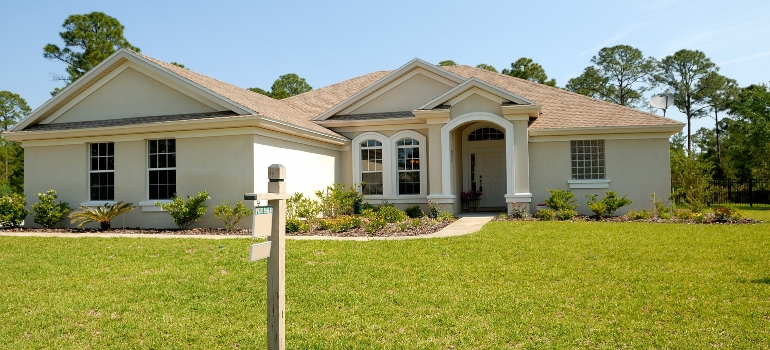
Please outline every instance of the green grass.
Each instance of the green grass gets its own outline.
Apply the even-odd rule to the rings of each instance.
[[[458,349],[542,348],[764,348],[770,340],[770,225],[707,225],[577,222],[492,222],[473,235],[445,239],[357,242],[325,241],[289,241],[287,251],[287,346],[293,349],[403,348]],[[3,320],[0,342],[6,348],[265,348],[265,262],[247,262],[249,239],[217,241],[180,239],[72,239],[0,237],[0,314]]]

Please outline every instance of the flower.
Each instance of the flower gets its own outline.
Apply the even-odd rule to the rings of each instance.
[[[465,192],[461,192],[461,198],[463,202],[473,201],[478,200],[480,199],[483,193],[479,191],[472,190]]]

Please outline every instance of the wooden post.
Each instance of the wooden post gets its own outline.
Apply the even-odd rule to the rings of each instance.
[[[267,289],[268,293],[267,300],[268,350],[285,350],[285,256],[286,248],[285,244],[286,204],[286,199],[268,199],[268,204],[274,207],[272,218],[272,226],[270,239],[271,243],[271,252],[267,262]],[[268,194],[286,194],[285,184],[286,168],[279,164],[274,164],[268,167]]]

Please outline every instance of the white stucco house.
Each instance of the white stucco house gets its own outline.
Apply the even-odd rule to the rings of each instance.
[[[395,70],[375,72],[279,101],[123,48],[51,99],[4,134],[7,139],[21,142],[25,152],[25,188],[27,203],[36,203],[35,193],[53,189],[73,207],[117,201],[133,202],[138,208],[124,217],[125,227],[174,227],[172,220],[153,203],[208,190],[211,205],[242,199],[243,193],[267,191],[267,166],[279,162],[287,167],[287,192],[311,193],[333,183],[361,184],[366,200],[376,205],[384,200],[402,206],[435,202],[455,213],[463,211],[459,194],[469,190],[482,191],[480,209],[503,210],[518,202],[532,209],[548,197],[548,188],[572,189],[582,204],[585,194],[603,194],[608,188],[635,201],[631,208],[648,207],[652,192],[665,199],[670,192],[669,137],[683,128],[680,122],[513,77],[467,66],[439,67],[416,58]],[[209,212],[198,226],[217,227],[221,225]],[[578,212],[589,213],[584,204]]]

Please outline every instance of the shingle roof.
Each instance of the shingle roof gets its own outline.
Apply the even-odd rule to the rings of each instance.
[[[466,79],[475,77],[530,100],[541,106],[541,115],[530,125],[531,129],[573,128],[588,127],[635,126],[676,125],[680,122],[635,109],[600,100],[522,79],[488,71],[470,66],[448,66],[443,68]]]
[[[331,108],[379,80],[391,71],[378,71],[354,78],[288,98],[281,100],[281,102],[286,104],[301,112],[300,116],[309,120]]]
[[[326,120],[346,120],[344,121],[353,120],[361,120],[384,119],[409,118],[415,117],[412,111],[400,111],[398,112],[390,112],[374,113],[358,114],[340,115],[332,116]]]
[[[102,120],[47,124],[36,124],[25,129],[21,132],[38,131],[43,131],[66,130],[90,128],[110,127],[131,125],[175,121],[180,121],[204,119],[227,117],[232,117],[238,115],[231,111],[223,111],[217,112],[157,116],[137,117]]]
[[[311,121],[307,118],[303,118],[302,114],[289,104],[271,98],[203,75],[139,53],[137,54],[164,68],[182,77],[216,93],[238,104],[257,112],[261,115],[308,129],[314,131],[330,135],[339,136],[338,134]]]

